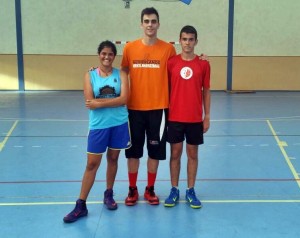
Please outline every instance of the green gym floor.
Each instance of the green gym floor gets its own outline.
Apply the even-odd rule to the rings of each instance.
[[[88,128],[88,114],[81,91],[25,92],[4,92],[0,93],[0,238],[26,237],[73,238],[79,237],[132,238],[138,237],[149,238],[179,237],[220,238],[269,238],[297,238],[300,232],[300,92],[270,92],[240,93],[212,92],[211,121],[211,128],[205,136],[205,143],[199,148],[199,166],[195,190],[203,205],[202,209],[192,209],[185,202],[184,197],[186,186],[186,156],[182,156],[182,164],[180,184],[181,200],[174,208],[163,207],[163,201],[169,195],[170,187],[168,160],[160,163],[155,190],[161,201],[161,205],[153,206],[146,203],[141,195],[138,205],[129,208],[123,203],[128,191],[126,159],[122,151],[119,160],[119,168],[114,189],[115,197],[120,207],[115,211],[108,211],[103,204],[103,193],[105,189],[105,178],[106,160],[103,160],[87,203],[89,214],[73,224],[64,224],[63,217],[72,210],[80,190],[81,180],[86,164],[86,143]],[[142,196],[146,183],[146,155],[141,160],[138,181],[138,188]]]

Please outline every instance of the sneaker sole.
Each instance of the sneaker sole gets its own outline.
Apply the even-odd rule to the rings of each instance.
[[[146,199],[144,200],[146,200],[148,204],[153,205],[159,205],[160,202],[159,201],[155,202],[152,202]]]
[[[177,204],[179,200],[179,195],[176,200],[175,198],[175,202],[173,199],[174,203],[166,203],[165,201],[164,206],[169,207],[173,207]],[[171,198],[171,200],[172,200],[172,199]]]
[[[112,207],[109,207],[104,201],[104,204],[108,210],[116,210],[118,207],[117,203],[116,206]]]
[[[125,200],[125,205],[128,206],[133,206],[137,204],[137,201],[133,202],[126,202]]]
[[[110,207],[106,206],[108,210],[117,210],[118,206],[114,207]]]
[[[68,220],[64,218],[63,221],[66,223],[71,223],[75,222],[79,219],[88,215],[88,213],[84,214],[80,216],[79,215],[76,219],[70,220]]]
[[[176,204],[177,203],[173,204],[166,204],[165,202],[164,206],[167,207],[174,207]]]
[[[196,209],[200,209],[202,206],[201,205],[199,206],[190,205],[191,208]]]
[[[194,209],[198,209],[202,207],[202,205],[192,205],[188,198],[186,198],[186,202],[188,203],[190,207]]]
[[[194,209],[198,209],[202,207],[202,205],[192,205],[188,200],[186,201],[189,206]]]
[[[159,205],[159,202],[151,202],[153,203],[149,202],[148,203],[148,204],[153,205]]]

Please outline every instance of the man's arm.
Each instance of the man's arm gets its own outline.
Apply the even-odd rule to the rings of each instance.
[[[203,104],[204,114],[203,127],[203,131],[205,134],[208,130],[210,126],[210,112],[211,96],[210,89],[208,88],[203,88]]]

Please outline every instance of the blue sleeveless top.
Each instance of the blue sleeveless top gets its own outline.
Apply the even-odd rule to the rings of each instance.
[[[124,105],[116,107],[112,107],[98,108],[93,110],[89,110],[89,130],[98,129],[103,129],[124,124],[128,121],[128,114],[127,107]],[[121,90],[121,86],[120,71],[119,69],[113,68],[112,74],[106,77],[101,77],[99,74],[99,68],[89,71],[91,83],[93,90],[94,94],[94,98],[114,98],[120,96]]]

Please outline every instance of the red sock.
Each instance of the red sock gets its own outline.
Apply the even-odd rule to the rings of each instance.
[[[148,172],[148,187],[153,186],[154,186],[156,179],[156,177],[157,173],[152,173]]]
[[[128,173],[129,182],[129,186],[132,187],[136,187],[136,185],[138,173]]]

